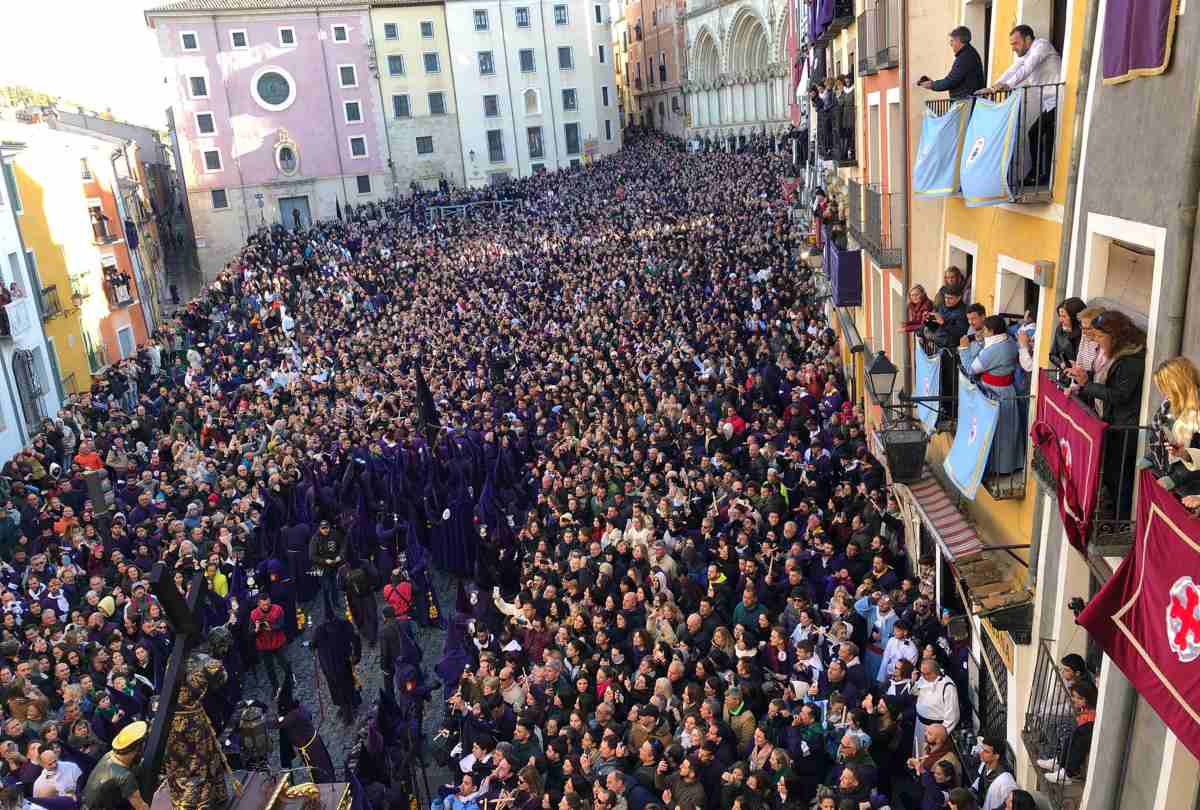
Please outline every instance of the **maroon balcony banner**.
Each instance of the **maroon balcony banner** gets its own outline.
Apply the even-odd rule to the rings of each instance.
[[[1170,493],[1157,484],[1150,470],[1140,474],[1135,546],[1111,578],[1078,617],[1078,623],[1087,630],[1167,725],[1195,756],[1200,757],[1200,669],[1200,571],[1200,522]]]
[[[1140,77],[1163,74],[1169,66],[1180,0],[1108,0],[1105,15],[1102,58],[1103,78],[1105,84],[1118,84]]]
[[[1092,517],[1099,492],[1104,440],[1106,424],[1080,402],[1068,396],[1044,369],[1040,371],[1037,405],[1037,416],[1031,432],[1034,443],[1040,449],[1055,480],[1061,517],[1069,540],[1079,550],[1085,550]]]

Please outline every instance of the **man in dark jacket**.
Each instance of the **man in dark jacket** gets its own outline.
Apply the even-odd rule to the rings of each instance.
[[[848,74],[842,77],[842,88],[837,100],[839,117],[839,160],[854,160],[856,111],[853,78]]]
[[[955,56],[951,70],[944,78],[936,81],[924,77],[918,82],[919,86],[936,91],[948,91],[951,99],[963,99],[971,97],[986,86],[985,72],[979,52],[971,45],[971,32],[966,26],[960,26],[950,31],[949,44]]]
[[[309,542],[309,557],[319,572],[320,587],[327,618],[337,612],[339,608],[337,573],[346,556],[346,537],[339,531],[335,532],[329,520],[322,520],[317,531]]]

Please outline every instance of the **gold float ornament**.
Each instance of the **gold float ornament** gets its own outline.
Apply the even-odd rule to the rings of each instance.
[[[314,783],[304,783],[287,788],[284,795],[288,801],[302,800],[302,806],[302,810],[319,810],[321,804],[319,787]]]
[[[303,631],[307,624],[307,618],[305,612],[301,609],[297,607],[296,613],[298,630]]]
[[[429,616],[431,621],[437,621],[439,613],[436,604],[431,601],[429,609]]]

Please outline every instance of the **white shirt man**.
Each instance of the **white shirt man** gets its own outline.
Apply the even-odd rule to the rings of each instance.
[[[82,775],[81,769],[72,762],[59,760],[56,752],[50,750],[42,751],[39,758],[43,769],[35,781],[33,788],[33,798],[75,797],[78,783]]]
[[[1010,67],[990,89],[1014,88],[1042,85],[1054,85],[1061,80],[1061,57],[1050,42],[1044,38],[1034,38],[1032,29],[1027,26],[1016,26],[1010,35],[1010,44],[1016,57]],[[1041,94],[1040,104],[1042,112],[1054,110],[1057,104],[1057,93],[1054,87],[1047,87]],[[1031,96],[1025,99],[1030,107],[1039,102],[1037,91],[1031,91]]]
[[[906,622],[901,621],[897,623],[893,630],[893,634],[886,645],[879,670],[877,674],[877,681],[882,684],[886,684],[893,673],[896,665],[900,660],[907,660],[915,666],[919,657],[916,645],[909,636],[909,629]]]
[[[934,660],[927,658],[920,663],[920,675],[914,683],[911,692],[917,697],[916,708],[915,739],[918,748],[923,739],[926,726],[939,723],[945,726],[947,731],[952,734],[957,726],[960,716],[957,688],[950,678],[942,674],[940,666]]]

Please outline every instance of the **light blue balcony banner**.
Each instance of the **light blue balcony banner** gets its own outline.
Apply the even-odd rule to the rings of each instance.
[[[941,352],[936,352],[933,356],[927,355],[919,343],[915,347],[915,357],[914,398],[940,396]],[[935,431],[940,409],[938,402],[919,402],[915,404],[917,415],[928,433]]]
[[[944,197],[959,193],[960,187],[959,171],[964,135],[971,105],[969,101],[956,101],[943,115],[936,115],[927,107],[924,113],[919,144],[913,168],[913,196],[931,198]]]
[[[1022,93],[1014,92],[1001,102],[976,99],[963,142],[963,152],[960,170],[960,179],[963,198],[968,208],[1005,203],[1012,199],[1009,176],[1021,117],[1021,103]]]
[[[948,477],[966,498],[974,500],[985,471],[999,415],[999,402],[991,398],[960,371],[958,378],[959,395],[957,428],[952,447],[943,466]],[[1025,440],[1023,437],[1007,437],[1011,440]]]

